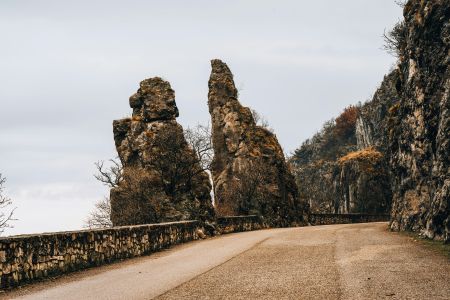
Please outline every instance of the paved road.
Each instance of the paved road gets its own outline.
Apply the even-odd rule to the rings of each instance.
[[[52,283],[30,288],[6,296],[13,297],[17,296],[22,299],[234,299],[450,299],[450,260],[401,235],[386,231],[386,223],[367,223],[363,224],[335,225],[281,229],[275,229],[233,234],[178,246],[170,250],[154,255],[79,273],[73,277],[63,278]]]

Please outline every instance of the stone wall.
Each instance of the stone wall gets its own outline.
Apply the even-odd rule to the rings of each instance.
[[[204,227],[200,221],[182,221],[178,222],[143,225],[115,227],[106,229],[99,229],[27,235],[0,238],[0,289],[6,289],[28,282],[100,265],[110,263],[117,260],[146,255],[177,244],[199,239],[204,236]],[[235,216],[218,217],[216,221],[216,233],[223,234],[263,229],[269,227],[261,218],[255,215]],[[316,225],[369,222],[378,221],[388,221],[389,215],[341,214],[311,214],[310,219],[311,224]]]
[[[205,237],[203,224],[198,221],[182,221],[178,222],[143,225],[114,227],[106,229],[98,229],[16,236],[0,238],[0,289],[6,289],[28,282],[100,265],[110,263],[117,260],[146,255],[177,244],[199,239]],[[248,216],[229,216],[216,218],[216,233],[222,234],[262,229],[267,227],[258,216],[252,215]]]
[[[9,288],[30,281],[112,262],[116,260],[139,256],[151,253],[170,246],[176,244],[198,239],[202,224],[197,221],[184,221],[180,222],[145,225],[116,227],[107,229],[100,229],[18,236],[2,238],[0,240],[0,263],[1,267],[0,274],[1,289]]]
[[[266,228],[268,228],[268,226],[262,222],[261,218],[255,215],[251,215],[247,216],[237,216],[217,217],[217,228],[219,232],[223,234],[235,232],[239,232],[255,230]]]
[[[390,217],[387,213],[386,215],[380,214],[322,214],[311,214],[309,220],[311,225],[319,225],[340,224],[359,223],[389,221]]]

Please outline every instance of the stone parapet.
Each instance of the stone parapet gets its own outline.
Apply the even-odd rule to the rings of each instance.
[[[13,287],[26,282],[108,263],[117,260],[145,255],[176,244],[198,239],[203,226],[197,221],[183,221],[177,222],[145,225],[116,227],[105,229],[99,229],[26,235],[0,238],[0,275],[1,289]]]

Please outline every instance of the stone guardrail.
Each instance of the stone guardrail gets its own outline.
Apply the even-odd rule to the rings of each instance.
[[[247,216],[230,216],[218,217],[216,221],[218,231],[223,234],[235,232],[240,232],[247,231],[256,230],[264,228],[267,228],[267,226],[263,224],[259,216],[253,215],[249,215]]]
[[[98,229],[16,236],[0,238],[0,289],[13,287],[34,280],[104,264],[121,259],[145,255],[176,244],[198,239],[199,233],[203,228],[199,221],[183,221],[170,223],[116,227],[105,229]]]
[[[178,222],[118,227],[109,228],[15,236],[0,238],[0,289],[5,289],[20,285],[24,283],[87,268],[109,263],[117,260],[145,255],[177,244],[199,239],[204,236],[205,229],[202,223],[198,221],[182,221]],[[261,218],[255,215],[247,216],[233,216],[217,217],[215,227],[216,233],[222,234],[255,230],[268,228]],[[389,219],[389,215],[337,214],[311,214],[309,220],[312,225],[334,224],[385,221]]]
[[[355,213],[347,214],[330,214],[325,213],[321,214],[310,214],[309,221],[311,225],[321,225],[338,224],[361,223],[370,222],[374,222],[389,221],[391,215],[383,214],[359,214]]]
[[[25,235],[0,238],[0,289],[5,289],[20,285],[24,283],[87,268],[109,263],[117,260],[145,255],[171,246],[205,237],[205,229],[202,223],[198,221],[183,221],[179,222],[115,227],[111,228]],[[258,216],[229,216],[217,218],[215,229],[218,234],[222,234],[254,230],[264,228]]]

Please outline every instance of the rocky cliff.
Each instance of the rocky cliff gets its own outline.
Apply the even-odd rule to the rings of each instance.
[[[210,195],[211,187],[208,175],[201,167],[196,156],[185,140],[182,127],[175,121],[179,114],[175,101],[175,94],[169,83],[158,77],[142,80],[139,90],[129,98],[130,105],[133,110],[132,117],[114,121],[113,126],[114,138],[117,151],[123,166],[123,179],[116,188],[112,189],[110,195],[111,199],[112,221],[114,225],[142,224],[166,221],[185,220],[204,220],[213,217],[213,209]]]
[[[297,176],[300,181],[310,178],[309,185],[300,186],[301,195],[313,202],[311,206],[317,210],[352,211],[352,206],[368,209],[367,200],[378,204],[378,209],[387,208],[392,200],[390,227],[395,230],[411,230],[419,232],[428,237],[446,241],[450,241],[450,164],[450,72],[448,67],[450,62],[450,6],[448,1],[440,0],[433,1],[411,0],[404,5],[404,21],[397,24],[388,36],[388,48],[396,53],[399,59],[396,67],[383,81],[372,100],[358,108],[358,116],[354,125],[354,141],[338,139],[337,122],[328,122],[321,132],[303,144],[296,152],[293,159],[297,167]],[[338,195],[338,200],[331,198],[333,194]],[[348,149],[352,151],[343,156]]]
[[[226,64],[219,60],[211,60],[212,71],[209,82],[208,104],[212,122],[212,136],[214,151],[214,159],[212,167],[216,207],[220,214],[257,214],[263,216],[266,222],[272,225],[281,226],[303,222],[307,209],[299,200],[297,187],[294,179],[286,163],[283,151],[274,134],[265,128],[256,125],[250,109],[241,105],[238,99],[238,92],[235,86],[232,73]]]
[[[303,143],[301,147],[295,151],[292,160],[296,167],[295,172],[302,198],[306,199],[310,203],[312,212],[332,213],[389,213],[391,202],[390,174],[388,166],[389,156],[388,125],[390,121],[389,116],[389,108],[398,101],[398,95],[395,87],[399,74],[395,70],[385,77],[371,100],[361,105],[349,107],[337,118],[327,122],[321,131],[312,138]]]
[[[374,94],[371,100],[365,103],[360,107],[355,127],[356,144],[359,151],[360,150],[369,147],[374,147],[383,153],[389,152],[389,131],[390,113],[389,109],[399,102],[399,97],[396,86],[399,76],[399,72],[395,69],[385,76],[379,87]]]
[[[448,67],[450,63],[450,2],[443,0],[429,1],[409,0],[404,8],[404,22],[396,26],[397,38],[397,51],[399,56],[398,69],[400,74],[397,85],[400,96],[399,102],[391,108],[390,143],[390,167],[393,174],[392,178],[393,202],[391,228],[398,230],[410,230],[419,231],[428,237],[450,241],[450,235],[450,106],[450,72]]]
[[[364,149],[350,153],[338,160],[338,169],[339,171],[337,180],[336,189],[340,198],[339,205],[339,212],[351,212],[377,214],[385,214],[390,210],[391,202],[391,192],[389,178],[389,173],[385,155],[373,147],[369,147]]]

